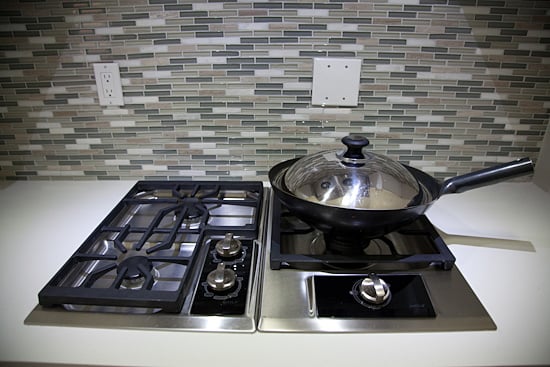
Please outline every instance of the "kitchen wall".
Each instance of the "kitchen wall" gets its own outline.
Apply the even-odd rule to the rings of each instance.
[[[543,142],[537,161],[537,168],[534,175],[533,180],[537,185],[546,191],[550,191],[550,125],[548,125],[546,132],[544,136]]]
[[[515,0],[222,1],[140,0],[3,0],[0,17],[0,180],[98,179],[147,179],[204,178],[265,179],[269,168],[277,162],[322,149],[338,147],[340,138],[349,133],[362,133],[372,140],[372,149],[444,178],[524,155],[536,160],[548,122],[550,102],[550,1]],[[359,106],[350,108],[324,108],[311,105],[312,57],[342,57],[362,59]],[[95,62],[116,62],[120,65],[125,105],[120,107],[99,107],[92,66]]]

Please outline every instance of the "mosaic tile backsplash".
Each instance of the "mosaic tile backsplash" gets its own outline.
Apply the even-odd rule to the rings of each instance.
[[[370,138],[372,149],[442,178],[523,156],[537,158],[550,115],[550,0],[512,0],[208,1],[156,0],[4,0],[0,12],[0,180],[219,179],[266,179],[269,168],[278,162],[317,151],[341,146],[339,138],[354,132]],[[358,107],[324,107],[311,104],[312,67],[314,57],[361,58],[362,62]],[[92,64],[100,62],[119,63],[125,106],[99,106]]]

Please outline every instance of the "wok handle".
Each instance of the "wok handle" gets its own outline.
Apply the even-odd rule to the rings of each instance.
[[[535,167],[529,158],[522,158],[511,162],[501,164],[467,174],[451,178],[443,182],[440,192],[440,196],[451,193],[459,193],[480,187],[496,183],[500,181],[533,173]]]

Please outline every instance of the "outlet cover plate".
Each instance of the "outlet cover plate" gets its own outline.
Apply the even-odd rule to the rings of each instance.
[[[314,58],[313,68],[312,101],[312,105],[331,106],[357,106],[359,90],[361,65],[362,59],[338,58]]]
[[[120,106],[124,105],[123,98],[119,67],[117,63],[95,63],[93,66],[97,89],[99,100],[99,104],[103,106]]]

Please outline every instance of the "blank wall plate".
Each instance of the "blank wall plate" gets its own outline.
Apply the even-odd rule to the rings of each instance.
[[[313,71],[312,98],[312,104],[324,106],[357,106],[359,89],[361,64],[362,59],[332,58],[314,58]]]
[[[124,105],[123,98],[119,67],[117,63],[95,63],[93,65],[99,99],[99,104],[103,106],[110,106],[108,105],[120,106]]]

